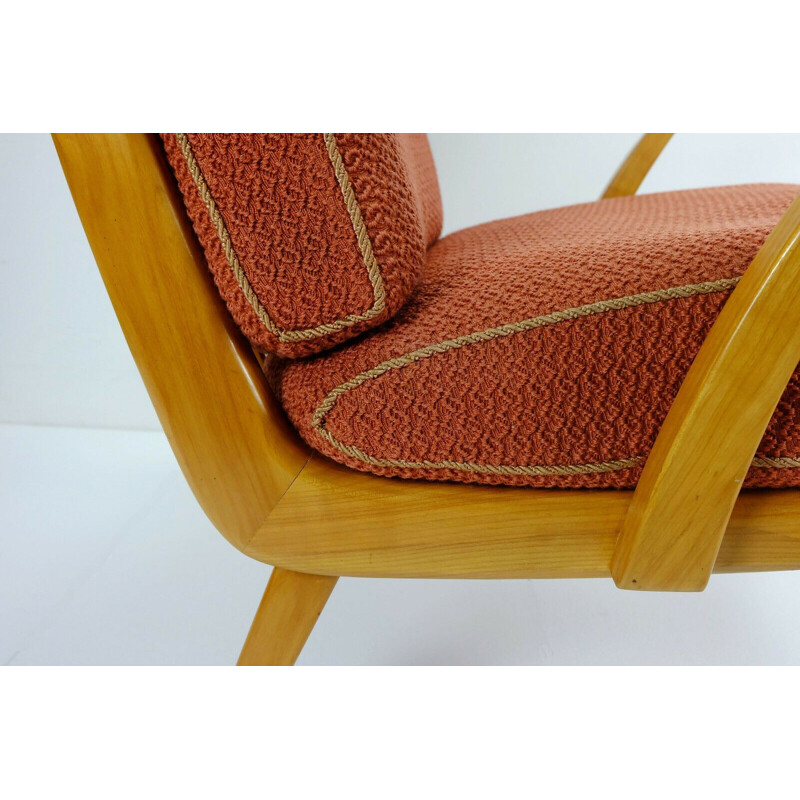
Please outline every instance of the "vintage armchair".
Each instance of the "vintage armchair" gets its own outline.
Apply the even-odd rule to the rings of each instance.
[[[800,491],[785,481],[740,491],[775,410],[800,360],[800,199],[787,194],[773,228],[742,276],[721,283],[730,292],[678,389],[634,488],[543,488],[400,479],[362,472],[312,449],[289,422],[264,373],[265,355],[249,344],[221,299],[159,138],[143,134],[87,135],[60,134],[53,137],[82,222],[129,346],[178,461],[200,505],[220,532],[245,555],[275,566],[238,663],[293,665],[339,577],[496,578],[611,577],[621,589],[701,591],[712,573],[800,568]],[[604,198],[633,196],[671,134],[648,134],[642,139],[609,185]],[[800,468],[793,453],[774,452],[755,459],[767,472]]]

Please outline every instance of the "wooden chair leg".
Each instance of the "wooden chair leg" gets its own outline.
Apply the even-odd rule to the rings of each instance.
[[[337,577],[300,573],[275,567],[253,621],[238,662],[238,666],[290,666],[294,664],[325,605],[337,581]]]

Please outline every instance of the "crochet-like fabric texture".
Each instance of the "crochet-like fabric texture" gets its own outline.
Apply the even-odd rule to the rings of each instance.
[[[293,358],[319,352],[384,321],[399,310],[412,293],[428,247],[440,236],[442,221],[441,200],[431,152],[425,134],[161,134],[187,208],[221,294],[242,331],[259,348]]]
[[[408,478],[555,487],[634,487],[664,418],[693,359],[733,287],[798,192],[799,185],[750,185],[627,197],[542,212],[466,229],[440,240],[429,251],[421,282],[412,300],[392,321],[343,348],[298,363],[275,359],[271,368],[285,408],[301,435],[317,450],[356,469]],[[745,483],[747,486],[800,486],[800,377],[796,373],[776,410]]]

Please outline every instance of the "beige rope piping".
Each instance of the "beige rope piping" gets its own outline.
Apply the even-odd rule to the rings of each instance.
[[[750,465],[755,468],[762,468],[766,469],[773,468],[779,469],[794,468],[800,467],[800,459],[787,457],[779,458],[759,457],[755,457]]]
[[[338,148],[334,133],[323,134],[323,140],[346,206],[357,242],[373,291],[374,303],[368,310],[360,314],[352,314],[330,323],[325,323],[313,328],[290,330],[282,329],[272,320],[253,289],[238,258],[225,222],[213,198],[186,134],[177,132],[176,138],[196,187],[207,209],[218,236],[227,261],[239,286],[252,309],[263,325],[281,342],[296,342],[305,341],[330,334],[380,315],[386,309],[386,297],[384,283],[372,249],[371,242],[350,179]]]
[[[325,427],[327,417],[343,394],[394,369],[398,369],[455,349],[576,319],[643,305],[730,290],[740,281],[738,277],[652,291],[588,304],[480,331],[427,346],[382,362],[334,388],[324,399],[312,415],[312,428],[320,437],[345,455],[372,466],[411,469],[450,470],[504,476],[564,476],[598,474],[618,471],[635,467],[645,460],[644,455],[602,462],[560,465],[492,465],[466,462],[444,461],[415,461],[396,459],[377,458],[366,453],[356,446],[342,443]],[[756,457],[751,464],[758,468],[800,468],[800,459],[788,458],[764,458]]]

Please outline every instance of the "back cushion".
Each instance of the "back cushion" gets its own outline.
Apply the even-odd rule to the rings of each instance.
[[[383,322],[399,310],[412,293],[428,248],[440,235],[442,223],[441,199],[431,152],[425,134],[161,134],[187,208],[221,294],[242,331],[258,348],[285,356],[298,357],[316,353]]]

